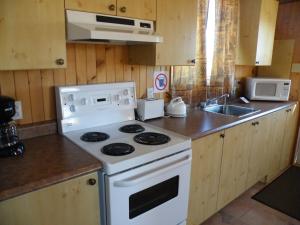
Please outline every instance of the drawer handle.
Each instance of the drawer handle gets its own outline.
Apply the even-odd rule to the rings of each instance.
[[[291,109],[287,109],[286,112],[291,112],[293,110]]]
[[[64,59],[60,58],[58,59],[56,59],[56,64],[59,65],[64,65]]]
[[[256,122],[252,122],[252,126],[256,126]]]
[[[88,179],[88,184],[93,186],[94,185],[96,184],[96,179],[92,178]]]
[[[220,134],[221,139],[222,138],[225,138],[225,134]]]
[[[109,5],[108,9],[111,11],[115,11],[115,6],[116,5],[112,4],[110,5]]]
[[[127,7],[121,7],[120,10],[122,13],[125,13],[127,9],[125,8]]]
[[[191,155],[187,155],[182,158],[165,165],[161,166],[160,168],[151,170],[125,179],[123,180],[114,181],[114,183],[113,183],[115,187],[128,187],[135,186],[140,183],[148,180],[154,177],[157,177],[162,175],[169,171],[173,171],[176,168],[182,167],[186,165],[190,165],[191,161]]]

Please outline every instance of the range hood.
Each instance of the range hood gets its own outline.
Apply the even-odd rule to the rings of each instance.
[[[76,11],[68,10],[66,11],[67,23],[67,42],[73,42],[114,43],[118,44],[159,43],[163,42],[163,37],[155,35],[154,31],[154,27],[153,21],[149,21],[145,20],[135,19],[113,16],[91,13]]]

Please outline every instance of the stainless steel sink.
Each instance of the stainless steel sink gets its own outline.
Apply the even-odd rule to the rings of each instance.
[[[215,113],[232,116],[243,117],[259,112],[261,110],[257,109],[233,105],[213,105],[203,108],[203,110],[207,112]]]

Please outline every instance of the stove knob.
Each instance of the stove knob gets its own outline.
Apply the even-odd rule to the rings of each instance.
[[[125,105],[129,105],[130,104],[130,100],[128,98],[124,100]]]
[[[75,112],[76,110],[75,111],[75,106],[74,105],[70,105],[69,109],[70,109],[71,112]]]
[[[123,95],[126,96],[129,94],[128,88],[127,90],[126,88],[123,92]]]
[[[120,99],[120,95],[115,95],[115,101],[119,101]]]
[[[69,102],[70,101],[74,101],[74,95],[72,94],[71,93],[68,97]]]
[[[87,102],[86,98],[82,98],[80,102],[81,102],[81,105],[86,105],[87,103]]]

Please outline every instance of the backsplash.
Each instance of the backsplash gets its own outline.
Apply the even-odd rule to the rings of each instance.
[[[10,96],[22,102],[23,115],[23,119],[18,121],[19,124],[28,124],[51,120],[55,120],[56,116],[54,86],[98,83],[126,81],[135,81],[137,86],[137,97],[142,97],[146,92],[146,88],[152,86],[153,78],[152,74],[156,70],[169,70],[170,67],[162,66],[152,66],[128,65],[127,60],[127,46],[100,45],[84,44],[67,44],[67,69],[43,70],[9,71],[0,71],[0,94]],[[156,97],[164,97],[161,94]]]
[[[67,44],[67,68],[51,70],[47,69],[43,70],[9,71],[0,71],[0,94],[10,96],[22,102],[23,115],[23,119],[18,121],[19,124],[29,124],[57,119],[56,118],[55,99],[54,90],[54,86],[61,85],[72,85],[111,82],[128,81],[135,80],[137,87],[137,96],[141,97],[145,95],[147,87],[151,87],[153,82],[153,72],[160,70],[170,70],[170,66],[155,66],[129,65],[127,59],[127,46],[100,45],[86,44]],[[251,76],[253,67],[237,66],[237,77],[239,78],[247,76]],[[163,99],[163,93],[156,96]]]

